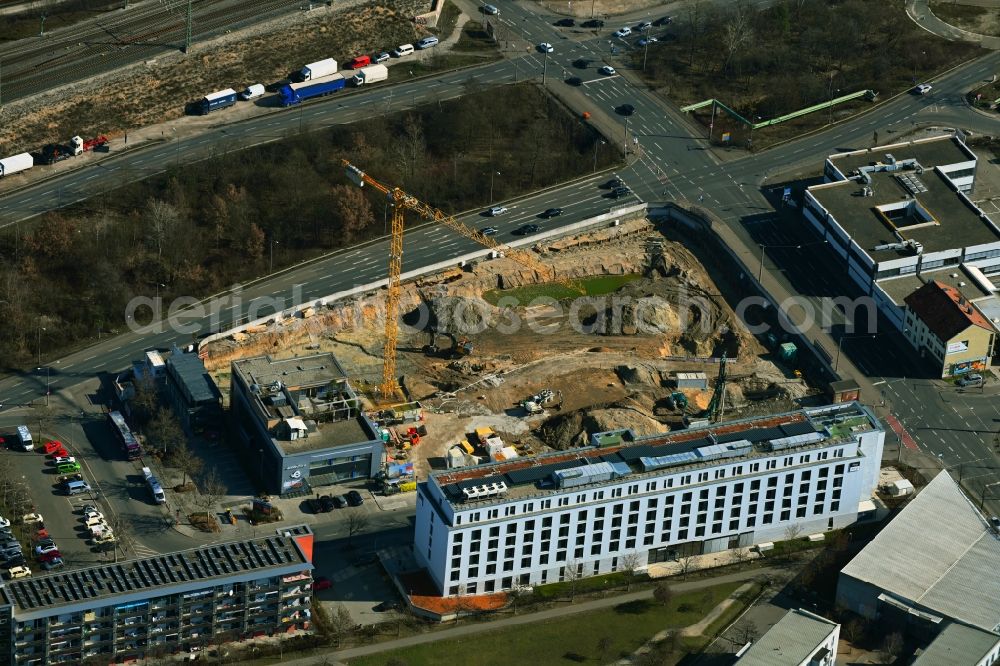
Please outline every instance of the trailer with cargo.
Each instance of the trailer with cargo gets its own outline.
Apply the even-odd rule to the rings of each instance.
[[[379,64],[364,67],[358,70],[355,74],[352,79],[354,85],[359,86],[366,85],[383,81],[388,78],[388,69],[385,65]]]
[[[202,115],[206,115],[211,112],[235,105],[237,101],[237,92],[230,88],[212,93],[207,95],[199,101],[197,106],[198,112]]]
[[[294,83],[282,86],[278,93],[282,106],[290,106],[312,98],[331,94],[345,87],[346,81],[340,73],[301,83]]]
[[[23,153],[0,159],[0,177],[11,175],[31,168],[34,164],[34,159],[30,153]]]
[[[86,140],[79,136],[73,136],[67,144],[48,144],[43,147],[40,161],[45,164],[53,164],[68,158],[78,156],[85,152],[89,152],[107,144],[109,140],[106,136],[101,135],[94,138]]]
[[[305,65],[300,71],[293,75],[293,79],[297,82],[302,82],[314,80],[332,75],[338,72],[338,62],[333,58],[327,58],[316,62]]]

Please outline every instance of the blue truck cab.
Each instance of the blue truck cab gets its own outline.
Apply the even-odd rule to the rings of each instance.
[[[290,106],[311,98],[330,94],[345,87],[347,81],[341,73],[331,75],[299,83],[294,83],[282,86],[279,91],[279,98],[282,106]]]
[[[225,90],[214,92],[207,95],[199,101],[198,108],[200,115],[206,115],[212,111],[229,107],[235,105],[237,101],[237,92],[232,89],[225,89]]]

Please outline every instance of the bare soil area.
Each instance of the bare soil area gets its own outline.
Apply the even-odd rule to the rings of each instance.
[[[967,4],[954,0],[930,0],[929,7],[938,18],[954,26],[975,34],[991,36],[1000,36],[1000,5],[990,7]]]
[[[420,474],[445,465],[448,450],[465,439],[475,446],[475,428],[490,426],[522,456],[585,444],[587,433],[626,427],[643,436],[685,426],[685,418],[699,418],[710,403],[723,354],[727,357],[726,418],[791,409],[812,390],[794,375],[794,368],[773,363],[757,340],[743,328],[701,264],[683,245],[667,240],[651,221],[639,218],[615,227],[535,246],[538,258],[552,265],[568,284],[583,284],[572,280],[597,275],[636,275],[614,293],[500,308],[480,299],[483,293],[501,283],[513,290],[539,287],[537,275],[504,257],[442,272],[403,286],[398,372],[409,396],[425,404],[427,434],[418,446],[400,455],[414,461]],[[382,336],[380,295],[294,318],[206,345],[207,364],[217,372],[222,386],[229,385],[224,375],[232,359],[262,353],[289,356],[321,350],[333,352],[360,388],[372,387],[380,379]],[[669,396],[676,393],[676,372],[704,372],[709,380],[705,388],[682,389],[688,407],[680,409]],[[521,402],[547,389],[553,393],[539,414],[528,414]],[[477,447],[474,457],[488,461],[487,451]],[[430,348],[432,326],[442,332],[434,336],[435,349]]]

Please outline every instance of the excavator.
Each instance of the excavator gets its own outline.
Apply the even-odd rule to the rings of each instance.
[[[460,358],[466,356],[471,355],[473,351],[473,344],[466,338],[458,338],[453,334],[445,330],[432,329],[430,331],[430,342],[425,348],[425,353],[429,356],[434,356],[443,354],[451,358]],[[437,336],[444,336],[450,339],[451,343],[449,350],[443,350],[437,345]]]

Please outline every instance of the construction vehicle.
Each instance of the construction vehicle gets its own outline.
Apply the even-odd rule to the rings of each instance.
[[[725,406],[725,389],[727,378],[727,357],[724,352],[720,360],[719,372],[714,390],[708,406],[698,416],[702,418],[706,418],[714,422],[722,418]]]
[[[437,355],[442,351],[437,344],[437,336],[442,335],[448,337],[451,341],[451,345],[448,354],[451,358],[458,358],[472,354],[474,348],[472,342],[465,338],[458,339],[454,334],[444,330],[430,329],[430,342],[424,351],[429,355]]]
[[[670,409],[678,409],[682,411],[688,407],[688,398],[682,391],[673,391],[667,398],[667,404]]]
[[[389,268],[384,325],[383,367],[382,380],[379,386],[380,398],[385,401],[394,399],[399,390],[396,374],[396,358],[399,323],[398,319],[405,212],[410,209],[423,218],[439,222],[460,234],[492,249],[551,280],[555,278],[555,269],[540,262],[529,252],[508,247],[469,227],[456,219],[408,194],[399,187],[390,187],[381,183],[365,173],[345,159],[343,163],[348,179],[359,187],[369,185],[385,195],[392,208],[392,221],[390,241]]]
[[[545,389],[536,394],[522,401],[520,405],[528,415],[541,414],[544,410],[544,405],[551,403],[555,398],[555,393],[551,390]]]

